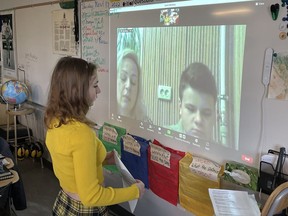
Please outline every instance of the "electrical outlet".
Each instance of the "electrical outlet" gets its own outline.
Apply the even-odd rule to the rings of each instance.
[[[158,98],[160,99],[167,100],[171,100],[172,96],[172,87],[170,86],[159,85],[158,88]]]

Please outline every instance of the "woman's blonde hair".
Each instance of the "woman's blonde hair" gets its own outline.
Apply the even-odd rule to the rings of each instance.
[[[57,63],[54,69],[51,79],[47,105],[45,112],[44,120],[45,124],[48,128],[51,128],[51,121],[56,118],[59,122],[59,124],[55,126],[59,128],[62,124],[66,124],[70,121],[76,120],[89,125],[93,123],[87,119],[86,115],[89,109],[89,82],[91,78],[97,71],[97,66],[84,60],[79,58],[69,57],[62,57]]]

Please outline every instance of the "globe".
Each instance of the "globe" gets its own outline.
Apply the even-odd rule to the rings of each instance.
[[[8,104],[15,105],[19,105],[25,102],[26,102],[29,97],[29,92],[28,88],[25,83],[15,80],[9,80],[2,85],[1,92],[0,92],[3,98]]]

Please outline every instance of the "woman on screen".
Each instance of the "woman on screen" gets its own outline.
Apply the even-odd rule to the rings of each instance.
[[[117,66],[117,114],[128,117],[134,119],[142,121],[149,121],[147,114],[146,107],[142,101],[141,74],[141,69],[139,63],[137,54],[133,50],[129,49],[125,49],[118,55]]]
[[[93,64],[89,63],[82,59],[70,57],[63,57],[58,62],[53,72],[51,81],[47,107],[45,113],[45,125],[47,126],[46,143],[52,159],[53,170],[60,183],[61,189],[57,197],[53,207],[53,215],[90,215],[109,216],[106,206],[120,203],[131,200],[137,199],[142,196],[145,190],[143,182],[138,180],[133,184],[125,188],[120,188],[104,187],[103,165],[115,164],[113,151],[107,153],[103,144],[97,137],[92,127],[93,123],[86,118],[87,113],[101,91],[98,85],[97,67]]]

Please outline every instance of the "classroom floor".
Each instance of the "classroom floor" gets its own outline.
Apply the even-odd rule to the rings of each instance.
[[[27,209],[19,211],[15,211],[17,216],[35,216],[33,215],[50,216],[51,214],[51,210],[55,199],[60,188],[58,181],[55,176],[52,170],[49,166],[44,164],[44,168],[41,168],[41,162],[36,160],[34,161],[30,158],[25,158],[24,160],[18,161],[18,166],[21,177],[23,181],[26,196],[27,204]]]

